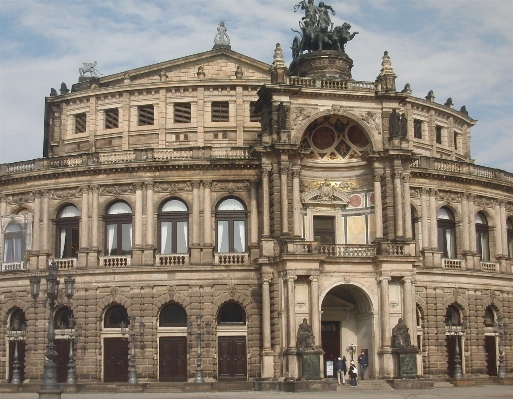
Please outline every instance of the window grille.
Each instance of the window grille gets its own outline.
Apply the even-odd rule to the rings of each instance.
[[[139,126],[150,125],[154,125],[154,106],[152,105],[144,105],[138,107],[138,124]]]
[[[107,109],[105,112],[105,129],[111,129],[118,128],[119,126],[119,110],[116,108],[112,109]]]
[[[211,121],[214,122],[229,122],[229,104],[230,103],[222,101],[224,102],[212,102],[211,107]]]
[[[190,123],[191,121],[191,103],[175,103],[174,106],[174,122],[177,123]]]
[[[86,113],[82,113],[75,115],[75,133],[85,133],[86,131],[86,122],[87,118]]]

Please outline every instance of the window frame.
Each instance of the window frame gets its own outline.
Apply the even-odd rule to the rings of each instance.
[[[184,307],[178,303],[174,302],[170,302],[163,306],[159,314],[158,323],[158,327],[187,327],[187,313]],[[166,310],[171,310],[169,309],[179,310],[180,320],[175,322],[172,321],[168,322],[163,320]]]
[[[66,217],[59,216],[67,207],[72,207],[76,209],[79,215],[80,215],[77,207],[72,204],[67,204],[60,209],[55,222],[56,227],[55,252],[55,257],[59,259],[73,258],[77,258],[80,245],[80,216]],[[62,243],[61,240],[61,229],[65,229],[65,240],[64,247],[61,252]],[[67,237],[71,237],[70,241]],[[75,236],[77,240],[74,240]]]
[[[189,253],[189,208],[185,202],[178,198],[169,198],[161,204],[158,216],[158,250],[161,255],[178,254],[184,254]],[[162,222],[171,222],[171,253],[162,253]],[[185,236],[185,240],[187,248],[187,252],[178,252],[178,233],[177,224],[182,222],[186,223],[187,232]],[[177,201],[183,204],[187,210],[185,211],[174,211],[166,212],[162,210],[166,204],[172,201]]]
[[[489,227],[486,216],[482,212],[478,212],[476,215],[475,227],[476,233],[476,250],[482,262],[486,262],[490,261],[490,252],[489,231]],[[486,223],[478,223],[477,218],[478,214]]]
[[[248,235],[247,209],[243,201],[235,197],[228,197],[220,200],[216,208],[215,226],[216,234],[216,253],[246,253],[248,249],[247,239]],[[235,251],[235,222],[243,222],[244,226],[244,241],[242,251]],[[228,251],[221,251],[220,249],[219,222],[227,222],[228,224],[227,230],[228,242]],[[219,208],[226,200],[234,200],[240,203],[244,210],[219,210]]]
[[[129,204],[124,201],[115,201],[108,206],[104,218],[105,231],[104,244],[104,252],[105,256],[131,256],[133,244],[133,237],[130,237],[130,251],[123,251],[123,225],[130,225],[130,229],[133,233],[133,211]],[[115,253],[109,253],[108,236],[109,226],[115,226],[116,242]],[[130,213],[110,214],[108,212],[114,205],[119,203],[122,203],[128,206],[131,211]]]
[[[211,101],[211,122],[217,123],[228,122],[230,121],[230,106],[229,101]]]
[[[115,129],[119,128],[119,108],[109,108],[104,111],[104,129],[107,130]],[[108,126],[111,122],[114,126]]]
[[[130,323],[130,319],[128,316],[128,312],[126,308],[122,305],[118,304],[114,304],[107,309],[104,316],[103,325],[104,328],[114,328],[119,329],[121,326],[121,322],[125,322],[125,327],[126,325],[127,329]],[[119,318],[118,316],[119,321],[111,322],[111,314],[115,312],[119,312]]]
[[[335,216],[313,215],[312,220],[313,231],[313,235],[314,241],[318,242],[318,244],[327,245],[336,245],[336,221]],[[315,228],[316,221],[325,220],[331,220],[333,225],[333,229],[325,228]],[[325,238],[330,237],[332,238],[332,242],[326,242]],[[318,235],[320,238],[320,240],[317,239]]]
[[[173,108],[173,122],[179,124],[188,123],[192,123],[192,107],[191,102],[175,102]]]
[[[442,144],[442,134],[443,130],[442,126],[438,125],[435,125],[435,140],[436,144]]]
[[[85,112],[81,112],[83,113],[78,113],[74,115],[74,133],[76,134],[80,134],[87,133],[87,113]]]
[[[155,125],[155,108],[154,104],[143,104],[145,105],[140,105],[137,107],[138,115],[137,113],[138,119],[138,126],[151,126]]]
[[[7,226],[5,230],[4,235],[2,263],[17,263],[25,261],[25,251],[26,247],[25,232],[23,226],[15,221],[11,221]],[[16,231],[10,232],[8,230],[10,226],[15,226],[20,229]],[[16,248],[20,249],[19,250],[19,258],[18,260]],[[8,254],[12,254],[11,255],[10,261],[7,257]],[[10,244],[10,250],[7,249]]]
[[[414,138],[418,139],[422,139],[422,129],[423,121],[419,119],[414,119]]]
[[[455,259],[457,256],[457,248],[456,244],[457,240],[456,233],[456,224],[453,212],[449,208],[445,207],[441,207],[438,211],[442,210],[442,209],[449,213],[450,219],[439,218],[437,213],[437,231],[438,249],[442,254],[442,258]],[[447,233],[451,231],[451,235],[453,243],[450,254],[447,241]]]

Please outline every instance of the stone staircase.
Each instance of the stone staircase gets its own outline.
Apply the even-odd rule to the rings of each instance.
[[[365,380],[358,380],[357,388],[351,388],[349,380],[346,380],[346,385],[337,385],[337,391],[342,391],[354,389],[365,390],[388,390],[390,391],[394,389],[384,380],[378,379],[367,379]]]

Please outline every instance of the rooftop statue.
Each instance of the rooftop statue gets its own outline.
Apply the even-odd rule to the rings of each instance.
[[[293,7],[295,12],[299,9],[304,10],[305,15],[299,23],[300,31],[291,29],[301,35],[295,37],[291,48],[293,59],[297,59],[303,52],[308,51],[332,50],[345,52],[345,46],[347,42],[353,39],[358,32],[350,33],[351,25],[346,22],[339,26],[334,27],[330,15],[335,15],[335,10],[330,6],[321,1],[317,7],[314,3],[314,0],[303,0]]]
[[[227,29],[224,21],[220,21],[218,26],[217,29],[217,33],[214,39],[214,44],[213,49],[223,48],[230,49],[231,49],[230,40],[229,36],[227,34]]]
[[[79,70],[80,76],[84,76],[87,73],[97,78],[101,75],[97,69],[95,68],[97,64],[97,60],[93,63],[88,63],[84,62],[82,67],[79,68]]]

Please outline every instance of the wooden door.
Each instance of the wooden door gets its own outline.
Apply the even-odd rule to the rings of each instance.
[[[247,364],[246,341],[246,336],[223,336],[218,338],[218,355],[219,359],[218,366],[218,380],[221,381],[247,380]]]
[[[327,361],[331,361],[335,362],[338,357],[341,356],[340,339],[340,335],[339,322],[322,321],[321,324],[321,334],[322,348],[324,352],[323,359],[325,366]],[[324,366],[324,376],[326,377],[327,368]]]
[[[57,353],[57,355],[54,360],[57,366],[57,379],[59,383],[65,383],[67,380],[68,369],[69,357],[69,349],[70,340],[58,339],[54,341],[55,345],[55,349]]]
[[[129,343],[127,339],[119,338],[104,338],[104,382],[128,382],[128,365]]]
[[[487,371],[488,376],[497,376],[497,364],[496,341],[496,336],[485,336],[485,349],[486,353]]]
[[[448,358],[447,361],[448,369],[447,367],[448,372],[448,376],[452,378],[454,377],[455,369],[455,365],[456,365],[454,357],[455,356],[456,342],[457,337],[453,335],[447,335],[446,337],[447,349],[447,354]],[[460,353],[460,359],[461,357],[461,352]],[[461,350],[461,346],[459,349]]]
[[[19,367],[18,368],[21,382],[25,381],[24,380],[25,362],[25,349],[26,345],[25,341],[19,340],[17,341],[18,357]],[[8,378],[8,382],[11,382],[12,378],[14,357],[15,352],[16,348],[16,341],[12,340],[9,343],[9,353]]]
[[[187,337],[161,337],[159,341],[159,382],[182,382],[187,381]]]

